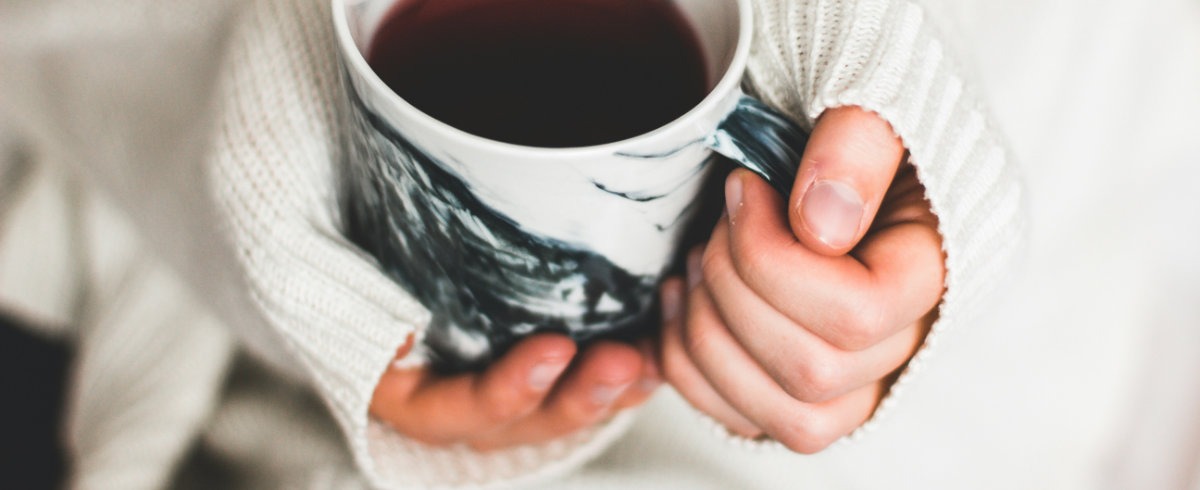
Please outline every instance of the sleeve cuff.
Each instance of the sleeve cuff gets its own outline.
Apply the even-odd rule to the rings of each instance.
[[[483,454],[460,448],[439,449],[417,444],[369,418],[369,406],[378,381],[410,334],[418,347],[430,314],[417,302],[387,278],[337,232],[330,205],[338,126],[335,109],[340,88],[337,72],[329,2],[314,4],[305,0],[255,0],[240,19],[224,63],[216,137],[212,154],[210,182],[253,301],[327,406],[343,432],[359,469],[375,486],[383,488],[466,488],[513,485],[553,477],[579,466],[601,452],[629,426],[629,415],[619,416],[609,423],[544,445]],[[407,365],[421,365],[420,348],[401,362]]]
[[[372,419],[367,430],[365,440],[367,462],[360,461],[360,466],[372,468],[367,474],[373,485],[382,488],[422,489],[431,488],[475,489],[519,488],[561,477],[585,464],[598,456],[628,430],[636,415],[631,411],[625,411],[601,425],[540,445],[522,447],[486,453],[478,453],[464,446],[441,448],[430,447],[403,437],[378,421]]]
[[[918,353],[913,357],[869,421],[846,438],[854,441],[882,421],[926,362],[946,330],[968,321],[996,287],[1021,261],[1026,243],[1026,206],[1017,169],[983,105],[964,80],[961,71],[948,56],[937,29],[920,6],[910,0],[863,0],[825,1],[755,0],[756,37],[747,77],[748,89],[768,103],[810,125],[828,108],[854,105],[875,112],[889,122],[906,147],[938,220],[946,261],[946,291],[939,309],[939,317]],[[742,441],[738,444],[757,447],[774,444]]]

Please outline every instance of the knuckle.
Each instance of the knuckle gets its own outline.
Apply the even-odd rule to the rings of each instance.
[[[781,386],[789,395],[798,400],[807,403],[818,403],[826,401],[836,396],[843,387],[845,375],[842,366],[834,360],[822,357],[810,357],[801,362],[792,370],[792,374],[781,381]]]
[[[877,301],[862,300],[847,305],[841,308],[842,312],[838,315],[836,336],[830,340],[835,347],[847,351],[862,351],[877,344],[886,335],[883,310]]]
[[[683,341],[683,346],[685,351],[692,357],[697,357],[702,355],[710,349],[712,340],[712,336],[706,329],[698,328],[688,328],[684,330]]]
[[[825,418],[815,414],[800,420],[791,420],[772,425],[768,428],[767,433],[790,450],[803,454],[815,454],[825,449],[840,437]]]

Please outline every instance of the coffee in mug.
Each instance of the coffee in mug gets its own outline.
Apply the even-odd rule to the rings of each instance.
[[[668,1],[609,0],[514,0],[502,1],[430,0],[408,3],[386,15],[367,50],[367,62],[384,83],[410,104],[436,119],[471,134],[503,142],[538,147],[580,147],[615,142],[652,131],[671,122],[699,104],[710,88],[697,35],[678,7]]]

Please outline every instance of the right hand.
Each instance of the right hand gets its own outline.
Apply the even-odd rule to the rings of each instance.
[[[751,438],[767,436],[800,453],[816,453],[865,423],[929,333],[945,290],[945,261],[937,221],[915,168],[905,162],[906,148],[887,122],[875,113],[855,107],[839,107],[826,111],[818,120],[806,148],[788,205],[766,182],[746,170],[735,170],[726,182],[726,219],[720,220],[705,248],[689,256],[687,282],[677,277],[665,281],[663,288],[662,372],[686,400],[736,434]]]
[[[426,368],[394,368],[387,371],[377,385],[370,407],[371,414],[407,437],[432,445],[465,444],[479,452],[545,442],[600,423],[618,411],[644,403],[661,382],[649,344],[637,348],[623,343],[600,341],[578,353],[575,343],[565,336],[556,334],[539,334],[521,341],[483,372],[440,377]],[[411,341],[398,351],[397,358],[402,358],[411,347]]]

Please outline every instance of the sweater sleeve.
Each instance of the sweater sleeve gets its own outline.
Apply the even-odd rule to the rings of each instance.
[[[545,444],[480,454],[462,447],[432,448],[405,438],[367,415],[374,388],[400,346],[411,336],[419,341],[429,317],[428,311],[380,272],[373,261],[346,241],[338,231],[335,191],[341,80],[337,65],[329,2],[305,0],[256,0],[243,12],[229,42],[217,96],[217,120],[210,159],[210,182],[254,303],[299,363],[343,430],[357,464],[374,486],[383,488],[478,487],[536,481],[571,470],[603,451],[628,425],[628,416],[620,416],[601,426]],[[408,366],[420,365],[419,349],[401,362]]]
[[[939,316],[921,349],[916,353],[870,420],[849,436],[854,440],[880,422],[923,366],[946,331],[968,321],[995,288],[1020,261],[1025,245],[1025,204],[1017,170],[993,122],[952,58],[924,7],[911,0],[755,0],[756,32],[747,78],[748,90],[809,126],[828,108],[854,105],[875,112],[888,122],[905,144],[939,224],[946,261],[945,294],[939,308]]]

